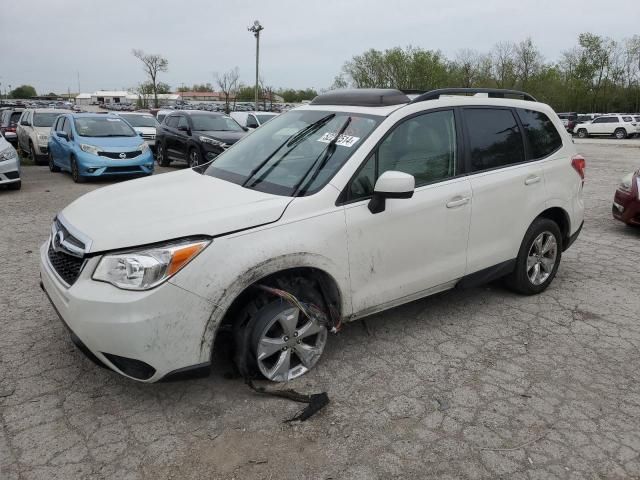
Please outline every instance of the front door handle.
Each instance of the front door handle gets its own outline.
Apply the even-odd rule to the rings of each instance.
[[[454,208],[468,203],[470,199],[469,197],[454,197],[453,199],[449,201],[446,205],[447,208]]]
[[[537,183],[541,181],[541,177],[536,175],[537,176],[531,176],[526,179],[524,183],[526,184],[524,185],[531,185]]]

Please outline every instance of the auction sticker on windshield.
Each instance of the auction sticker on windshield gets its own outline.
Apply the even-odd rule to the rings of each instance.
[[[361,138],[342,134],[344,135],[339,136],[337,142],[336,140],[336,145],[340,146],[351,147]],[[328,143],[332,141],[337,134],[332,132],[328,132],[318,139],[319,142]]]

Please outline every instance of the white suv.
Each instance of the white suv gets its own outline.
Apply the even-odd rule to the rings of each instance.
[[[592,122],[588,123],[578,124],[574,129],[579,138],[586,138],[592,135],[612,135],[619,139],[623,139],[640,133],[640,129],[634,117],[630,115],[606,115],[595,118]]]
[[[181,372],[207,370],[218,331],[233,332],[236,362],[244,376],[258,372],[272,381],[286,381],[304,374],[318,362],[330,332],[338,331],[342,323],[448,289],[476,285],[504,276],[509,287],[526,295],[544,291],[555,277],[562,253],[576,239],[583,224],[583,161],[553,110],[526,94],[491,89],[470,97],[466,89],[444,89],[410,99],[397,89],[329,91],[308,104],[276,117],[205,166],[109,186],[88,193],[65,208],[53,222],[50,238],[41,248],[41,284],[79,346],[98,363],[138,381],[153,382]],[[518,94],[525,99],[505,98]]]

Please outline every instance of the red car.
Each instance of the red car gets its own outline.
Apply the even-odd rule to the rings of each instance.
[[[623,178],[615,193],[612,211],[613,217],[629,225],[633,225],[640,226],[640,169],[634,173],[630,173]]]

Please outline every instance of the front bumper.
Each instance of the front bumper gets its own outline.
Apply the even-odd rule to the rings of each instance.
[[[215,307],[208,301],[168,282],[148,291],[138,292],[121,290],[107,283],[93,281],[90,277],[100,258],[88,257],[78,279],[68,288],[58,279],[47,257],[48,241],[40,249],[40,271],[42,286],[57,313],[75,337],[74,341],[93,361],[132,379],[148,383],[155,382],[178,371],[207,367],[210,361],[210,352],[201,348],[205,327]],[[145,365],[151,368],[140,370],[140,365]]]
[[[629,225],[640,225],[640,200],[638,197],[638,193],[634,187],[631,192],[618,189],[615,194],[612,209],[612,214],[614,218],[623,222]],[[634,176],[634,183],[636,180]]]
[[[15,182],[20,181],[21,174],[20,169],[20,162],[18,158],[13,158],[13,159],[2,161],[0,161],[0,184],[6,184]]]
[[[152,174],[154,170],[154,162],[152,150],[147,150],[136,157],[129,159],[113,159],[91,154],[81,151],[77,154],[79,173],[85,177],[95,177],[117,175],[145,175]]]

